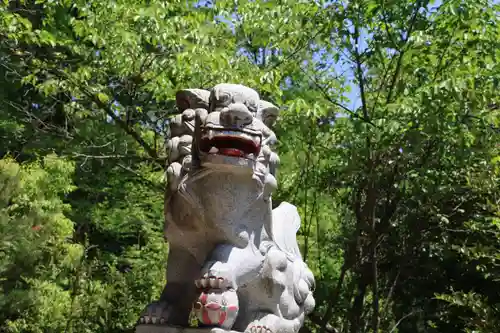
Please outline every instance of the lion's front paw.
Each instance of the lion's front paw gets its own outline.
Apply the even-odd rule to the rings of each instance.
[[[265,322],[268,320],[256,320],[249,324],[244,333],[275,333],[276,331],[273,323],[269,323]]]
[[[232,282],[226,278],[221,276],[217,276],[211,275],[207,274],[203,274],[205,275],[199,279],[195,280],[195,284],[196,286],[199,290],[214,289],[223,289],[221,290],[230,289],[234,289],[233,286]]]
[[[283,320],[279,317],[273,314],[261,314],[256,317],[260,319],[257,319],[251,322],[246,328],[244,333],[275,333],[284,331]]]
[[[140,316],[139,320],[139,324],[154,325],[163,325],[167,323],[171,314],[172,310],[172,306],[164,302],[157,301],[159,302],[154,302],[147,306],[143,311]]]
[[[245,331],[245,333],[274,333],[271,329],[265,326],[259,325],[258,323],[254,325],[250,325]]]
[[[223,290],[230,289],[235,289],[234,279],[232,270],[230,266],[226,264],[219,261],[211,261],[206,264],[202,270],[201,274],[202,274],[201,278],[195,280],[195,284],[197,288],[201,290],[208,289],[219,289]]]
[[[199,279],[194,281],[194,282],[196,286],[199,290],[214,289],[228,289],[232,288],[232,283],[226,279],[220,276],[216,276],[205,274],[204,276]]]

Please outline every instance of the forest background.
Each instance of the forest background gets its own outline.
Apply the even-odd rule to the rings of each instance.
[[[446,0],[434,3],[428,0],[260,1],[59,0],[1,1],[0,12],[0,332],[131,332],[142,307],[158,296],[165,282],[164,268],[168,247],[162,236],[164,175],[169,118],[177,113],[173,94],[182,88],[208,88],[219,82],[241,83],[257,89],[262,97],[283,108],[276,131],[281,165],[275,204],[285,200],[298,206],[303,221],[299,236],[303,255],[317,277],[316,310],[307,320],[302,331],[315,333],[366,332],[499,332],[500,312],[500,6],[488,0]]]

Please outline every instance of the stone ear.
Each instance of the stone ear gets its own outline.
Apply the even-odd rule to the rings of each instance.
[[[180,112],[182,112],[187,109],[203,108],[207,109],[209,104],[210,91],[202,89],[184,89],[176,92],[176,105]]]
[[[266,126],[271,127],[273,126],[279,114],[279,108],[273,104],[269,102],[264,100],[260,100],[259,102],[257,114],[257,118],[263,122]]]

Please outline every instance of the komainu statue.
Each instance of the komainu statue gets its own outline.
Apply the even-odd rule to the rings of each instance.
[[[238,84],[218,84],[210,90],[190,89],[179,91],[175,97],[180,113],[170,123],[171,137],[168,142],[169,164],[166,172],[168,181],[165,200],[165,236],[169,243],[169,254],[167,266],[167,283],[159,300],[148,306],[142,313],[137,326],[137,332],[158,332],[159,327],[188,327],[191,311],[195,313],[201,326],[244,332],[296,333],[303,324],[305,316],[313,310],[315,303],[313,296],[314,278],[301,256],[295,235],[301,224],[296,207],[285,202],[272,210],[271,195],[277,184],[275,177],[279,159],[272,147],[277,138],[271,129],[278,116],[278,107],[261,99],[255,90]]]

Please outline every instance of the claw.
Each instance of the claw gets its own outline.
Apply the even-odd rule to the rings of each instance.
[[[138,323],[145,325],[163,325],[167,324],[172,309],[171,305],[159,302],[154,302],[147,307],[143,312],[139,318]]]
[[[213,276],[209,276],[205,275],[205,276],[201,278],[194,281],[195,285],[197,289],[205,289],[209,288],[214,289],[232,289],[230,283],[225,278],[221,277]]]
[[[259,325],[252,325],[251,327],[247,328],[246,333],[273,333],[273,331],[269,328],[265,326]]]

